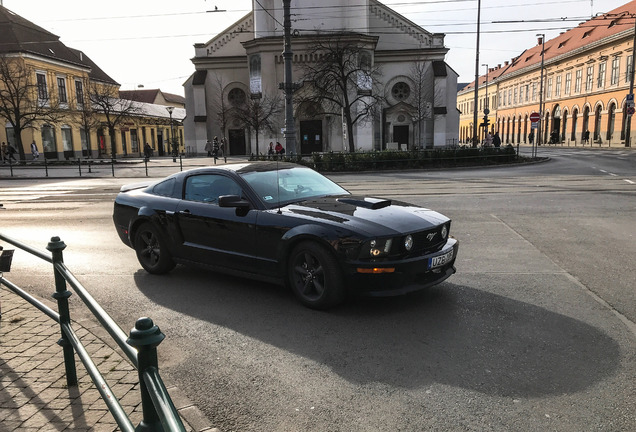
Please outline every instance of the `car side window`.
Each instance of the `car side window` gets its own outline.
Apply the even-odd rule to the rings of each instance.
[[[176,178],[171,178],[166,180],[159,183],[153,187],[152,192],[157,195],[169,197],[173,197],[175,193]]]
[[[186,181],[185,194],[185,200],[213,203],[218,203],[218,196],[229,195],[242,195],[242,188],[232,179],[222,175],[213,175],[205,174],[188,177]]]

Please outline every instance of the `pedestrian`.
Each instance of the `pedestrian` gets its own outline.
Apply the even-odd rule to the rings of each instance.
[[[204,148],[204,150],[207,152],[207,156],[210,157],[212,156],[212,145],[210,141],[208,139]]]
[[[17,161],[17,159],[15,157],[16,150],[10,143],[7,148],[7,153],[9,160],[12,160]]]
[[[584,132],[583,139],[583,143],[585,144],[589,144],[589,140],[590,134],[589,130],[587,130]]]
[[[285,151],[285,150],[281,143],[279,142],[277,142],[275,147],[275,151],[277,155],[284,155]]]
[[[497,131],[495,133],[492,139],[492,142],[495,148],[500,148],[501,144],[501,140]]]
[[[224,136],[221,140],[220,147],[220,153],[223,158],[225,163],[227,162],[227,159],[225,151],[225,146],[226,140]]]
[[[274,149],[274,145],[273,142],[270,142],[269,144],[268,155],[268,159],[270,159],[276,153]]]
[[[1,149],[0,157],[1,157],[3,164],[6,163],[6,162],[8,158],[8,153],[7,146],[5,142],[2,142]]]
[[[152,148],[150,147],[148,143],[145,143],[144,148],[144,155],[147,161],[148,160],[149,160],[153,152]]]
[[[534,142],[534,131],[531,131],[528,135],[528,140],[530,144],[533,144]]]
[[[216,164],[218,158],[219,148],[219,142],[217,137],[216,136],[213,138],[212,147],[212,154],[214,158],[214,163]]]
[[[488,132],[485,138],[484,147],[491,147],[493,143],[492,142],[492,136],[490,132]]]
[[[36,144],[34,140],[33,140],[31,144],[31,151],[32,153],[33,161],[36,161],[39,157],[39,152]]]

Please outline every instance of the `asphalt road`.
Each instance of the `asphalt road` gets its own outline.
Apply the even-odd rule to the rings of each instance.
[[[132,179],[24,180],[3,181],[0,186],[1,232],[42,249],[54,234],[66,241],[65,262],[126,332],[139,316],[150,316],[168,337],[158,348],[163,378],[181,388],[221,431],[359,431],[382,430],[421,431],[631,431],[636,429],[634,378],[636,373],[636,282],[634,217],[636,208],[636,151],[540,148],[539,155],[550,155],[550,162],[507,168],[331,175],[350,191],[393,197],[437,210],[454,219],[451,231],[461,242],[456,275],[428,292],[388,299],[358,299],[328,313],[304,309],[282,288],[181,266],[167,276],[151,276],[141,270],[132,251],[119,242],[111,224],[112,199],[120,185]],[[48,299],[54,289],[50,268],[17,251],[9,279]],[[74,317],[87,319],[81,308]]]

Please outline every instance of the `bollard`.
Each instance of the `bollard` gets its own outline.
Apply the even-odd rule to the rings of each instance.
[[[183,156],[179,155],[180,171],[183,171],[183,168],[182,157]]]
[[[82,157],[78,158],[78,162],[79,176],[80,178],[82,175],[81,162],[81,158]]]
[[[114,171],[115,159],[113,158],[111,158],[111,165],[112,177],[115,177],[115,169]]]
[[[44,158],[45,171],[45,175],[46,177],[50,176],[48,174],[48,165],[46,155]]]
[[[51,238],[46,248],[52,253],[52,259],[54,267],[54,272],[56,291],[52,296],[57,300],[58,306],[58,312],[60,316],[60,324],[70,324],[70,313],[68,299],[72,294],[66,287],[66,281],[55,267],[55,263],[63,263],[63,251],[66,247],[65,243],[56,236]],[[74,356],[74,350],[65,333],[61,329],[61,339],[57,342],[63,349],[66,377],[68,386],[77,386],[77,377]]]
[[[153,431],[162,431],[163,429],[144,380],[144,372],[149,368],[154,368],[158,369],[157,347],[163,340],[165,336],[150,318],[142,317],[137,320],[135,324],[135,328],[130,331],[130,336],[127,340],[127,343],[138,350],[138,371],[141,396],[143,419],[135,430],[138,432]]]
[[[148,176],[148,162],[149,158],[147,157],[145,157],[144,160],[145,168],[145,172],[147,178]]]

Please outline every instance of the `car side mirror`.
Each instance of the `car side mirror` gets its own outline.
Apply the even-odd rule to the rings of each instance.
[[[249,201],[241,199],[241,197],[237,195],[223,195],[218,197],[218,203],[219,207],[233,207],[239,209],[249,209],[250,205]]]

